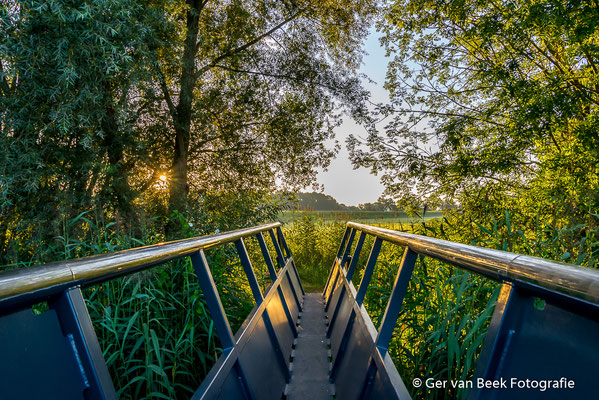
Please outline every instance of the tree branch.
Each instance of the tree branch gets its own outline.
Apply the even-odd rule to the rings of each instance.
[[[163,93],[164,98],[167,103],[169,111],[173,120],[176,120],[176,108],[173,102],[169,92],[165,77],[160,67],[155,56],[154,60],[155,67],[157,71],[159,79],[160,87]]]
[[[244,44],[226,52],[215,58],[211,62],[204,66],[199,69],[196,73],[196,77],[198,77],[209,70],[217,65],[221,61],[226,58],[230,57],[247,49],[273,33],[299,16],[299,14],[305,9],[301,9],[295,13],[264,33],[249,41]]]

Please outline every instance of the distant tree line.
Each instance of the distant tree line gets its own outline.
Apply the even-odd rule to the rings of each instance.
[[[349,206],[340,203],[334,198],[332,196],[316,192],[312,192],[308,193],[296,193],[289,202],[289,207],[292,209],[318,211],[400,211],[394,201],[388,198],[381,198],[373,203],[364,203],[357,206]]]

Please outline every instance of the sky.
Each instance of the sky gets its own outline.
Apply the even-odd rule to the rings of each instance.
[[[364,137],[366,133],[364,128],[355,124],[351,118],[345,117],[343,124],[336,129],[336,138],[341,145],[341,149],[326,171],[320,170],[317,177],[318,184],[324,185],[324,193],[333,196],[338,202],[348,205],[357,205],[361,203],[374,202],[379,198],[384,189],[378,177],[370,174],[369,170],[365,168],[353,169],[348,157],[348,152],[344,140],[351,134]],[[387,93],[383,87],[388,61],[385,57],[385,51],[377,39],[382,35],[373,30],[365,41],[363,48],[368,53],[364,56],[362,66],[359,72],[368,76],[374,83],[364,82],[364,86],[372,93],[371,101],[375,103],[388,101]]]

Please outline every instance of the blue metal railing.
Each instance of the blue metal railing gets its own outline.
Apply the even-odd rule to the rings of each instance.
[[[84,258],[0,273],[0,399],[34,399],[43,398],[66,399],[113,399],[117,397],[81,292],[81,288],[146,269],[167,261],[190,256],[224,352],[192,398],[280,398],[290,377],[289,361],[293,340],[297,336],[296,323],[304,294],[293,259],[281,230],[280,222],[257,227]],[[205,257],[204,250],[233,241],[248,280],[256,305],[238,332],[233,335]],[[251,236],[256,236],[273,284],[263,294],[254,273],[243,239]],[[280,270],[276,272],[263,235],[264,231],[268,233],[276,252],[276,257]],[[31,306],[42,301],[48,301],[49,310],[39,315],[32,314]]]
[[[329,326],[327,334],[330,339],[332,362],[331,381],[336,383],[336,397],[344,399],[411,398],[387,351],[418,256],[429,256],[498,281],[503,285],[477,364],[469,393],[469,399],[524,398],[595,398],[599,392],[599,380],[594,375],[599,362],[599,271],[544,259],[460,244],[356,223],[349,221],[324,291]],[[406,247],[380,327],[376,329],[362,305],[383,241]],[[351,281],[367,234],[374,237],[374,242],[357,292]],[[545,300],[544,308],[534,306],[538,299]],[[541,391],[540,386],[552,383],[554,387]],[[352,243],[360,233],[351,256]],[[428,377],[420,377],[423,384]]]
[[[109,399],[117,397],[81,293],[81,288],[146,269],[163,262],[190,256],[224,352],[191,398],[252,399],[279,399],[291,378],[290,359],[304,293],[294,261],[278,223],[247,229],[7,272],[0,274],[0,398],[64,398]],[[501,282],[501,291],[476,367],[470,398],[551,398],[592,398],[599,390],[599,381],[593,377],[599,355],[599,271],[531,257],[466,245],[349,222],[324,290],[331,358],[330,378],[338,399],[409,399],[410,395],[387,351],[418,256],[432,257]],[[230,327],[203,251],[225,243],[234,243],[256,305],[235,336]],[[383,242],[406,247],[379,329],[375,328],[363,304]],[[272,282],[265,292],[260,289],[243,240],[251,235],[257,239]],[[511,385],[511,379],[540,381],[573,382],[575,386],[552,388],[541,393],[535,387],[487,388],[488,383],[504,381]],[[374,236],[374,241],[357,291],[352,282],[367,235]],[[31,313],[31,305],[47,300],[50,309],[39,315]],[[267,234],[276,252],[277,271],[269,253],[263,233]],[[534,306],[539,297],[545,301],[543,307]]]

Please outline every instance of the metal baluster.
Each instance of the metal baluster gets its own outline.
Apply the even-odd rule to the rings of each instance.
[[[245,245],[242,238],[241,238],[234,242],[242,265],[249,283],[251,290],[257,305],[260,305],[263,301],[263,296],[250,261]]]
[[[405,250],[399,269],[397,273],[392,293],[387,305],[377,337],[376,342],[377,347],[383,356],[387,351],[395,326],[408,286],[417,258],[417,254],[408,247]]]
[[[347,263],[353,242],[355,237],[356,231],[355,229],[352,229],[343,256],[340,263],[342,271],[343,270],[345,270],[345,264]]]
[[[332,284],[331,293],[328,299],[325,299],[325,312],[329,310],[330,305],[330,301],[333,294],[338,281],[343,274],[344,274],[344,270],[343,266],[349,256],[351,250],[351,246],[353,242],[355,236],[356,230],[352,229],[349,235],[339,266],[339,272],[336,274]],[[333,265],[333,270],[335,269],[335,265]]]
[[[366,237],[366,233],[362,232],[361,232],[353,254],[352,256],[350,265],[347,271],[346,278],[350,283],[358,262],[359,256],[364,243]]]
[[[263,236],[260,231],[256,236],[262,253],[270,275],[272,281],[274,282],[277,278],[277,273],[274,266],[267,247]]]
[[[351,230],[350,228],[346,228],[343,235],[342,240],[336,255],[336,258],[331,269],[326,283],[323,292],[323,294],[325,297],[328,290],[331,279],[334,273],[336,259],[340,257],[344,250],[346,241],[349,236]],[[325,298],[325,301],[328,302],[328,299]]]
[[[357,306],[361,306],[365,297],[368,286],[381,248],[382,243],[382,239],[377,237],[374,242],[371,252],[368,259],[356,297]]]
[[[269,235],[273,243],[277,257],[277,260],[281,269],[285,267],[285,259],[273,230],[269,230]]]
[[[203,250],[201,250],[190,257],[197,276],[216,330],[218,334],[224,352],[234,347],[234,337],[224,309],[221,302],[218,292],[211,273]]]
[[[284,250],[287,259],[288,258],[292,256],[292,255],[288,246],[285,239],[284,235],[283,235],[281,227],[277,227],[276,230],[277,236],[283,250]]]
[[[287,244],[286,240],[280,227],[276,227],[277,231],[284,248],[287,254],[289,259],[291,259],[291,261],[293,272],[300,290],[301,290],[303,296],[304,294],[305,296],[305,290],[304,292],[303,286],[293,259],[292,254]]]
[[[50,307],[56,310],[63,332],[71,337],[78,356],[79,365],[83,376],[87,377],[88,394],[87,399],[117,399],[115,389],[103,356],[102,350],[99,343],[80,288],[75,286],[67,289],[55,300],[49,302]]]

